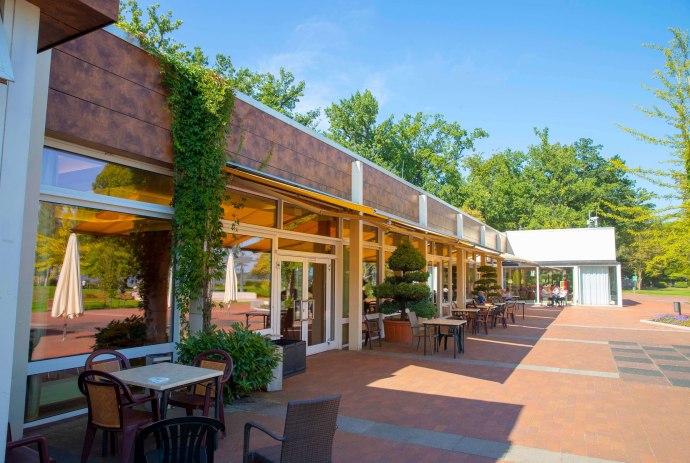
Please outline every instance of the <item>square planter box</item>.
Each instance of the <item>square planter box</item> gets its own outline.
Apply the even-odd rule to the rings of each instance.
[[[282,347],[283,353],[283,378],[286,378],[296,374],[304,372],[306,369],[306,342],[299,340],[278,339],[273,341],[274,344]]]

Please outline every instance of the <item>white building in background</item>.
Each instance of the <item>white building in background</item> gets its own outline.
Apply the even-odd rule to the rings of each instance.
[[[536,281],[542,284],[550,284],[540,279],[539,273],[549,269],[569,275],[572,302],[577,305],[607,305],[622,306],[622,289],[621,266],[616,260],[615,229],[610,227],[596,228],[558,229],[511,231],[506,232],[507,238],[508,253],[533,262],[537,267],[516,262],[513,266],[505,262],[504,267],[509,273],[511,268],[533,268],[536,273]]]

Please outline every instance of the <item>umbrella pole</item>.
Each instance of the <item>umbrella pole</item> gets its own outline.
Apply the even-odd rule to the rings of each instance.
[[[65,341],[66,337],[67,323],[65,319],[63,326],[63,336],[62,340]]]

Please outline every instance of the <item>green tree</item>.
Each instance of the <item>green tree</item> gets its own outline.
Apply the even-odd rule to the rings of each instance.
[[[661,236],[658,249],[662,251],[652,258],[648,270],[657,274],[665,272],[678,278],[687,278],[690,274],[690,261],[688,257],[687,244],[690,240],[690,38],[687,30],[671,28],[671,41],[665,46],[650,44],[643,45],[663,54],[665,60],[663,69],[654,70],[654,79],[659,83],[658,87],[643,86],[656,97],[658,103],[649,108],[638,107],[646,116],[664,121],[669,130],[666,134],[657,135],[641,130],[620,126],[624,130],[639,140],[668,148],[670,157],[669,168],[654,170],[632,169],[636,174],[672,191],[670,197],[676,201],[676,206],[661,212],[664,232]]]
[[[474,140],[488,136],[481,128],[468,133],[459,123],[447,121],[441,114],[430,115],[422,113],[406,114],[397,121],[391,116],[379,123],[379,104],[369,90],[354,93],[325,109],[329,124],[326,136],[427,191],[456,206],[462,206],[463,179],[459,170],[460,162],[466,151],[474,149]]]
[[[131,250],[130,242],[126,237],[112,236],[101,236],[87,246],[82,246],[84,274],[96,280],[97,287],[103,291],[106,297],[110,299],[109,306],[113,306],[113,298],[120,293],[119,289],[126,284],[127,278],[134,275],[136,262]]]

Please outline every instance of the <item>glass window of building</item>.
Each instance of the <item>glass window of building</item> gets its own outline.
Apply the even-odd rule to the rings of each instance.
[[[391,231],[386,231],[385,235],[384,240],[385,245],[390,246],[396,246],[400,244],[403,240],[407,240],[408,238],[407,236],[402,234]]]
[[[41,185],[56,187],[82,192],[86,192],[144,202],[167,206],[171,204],[173,188],[172,177],[123,165],[111,163],[66,152],[48,147],[44,147],[43,156]]]
[[[248,224],[274,228],[276,224],[277,201],[260,196],[234,190],[230,190],[230,195],[228,199],[224,201],[222,206],[224,210],[224,219],[244,224]]]
[[[251,330],[263,330],[271,327],[271,319],[270,315],[271,301],[272,239],[243,235],[227,234],[223,246],[226,252],[225,261],[225,273],[222,278],[213,281],[214,290],[211,298],[216,303],[216,307],[212,312],[212,323],[223,329],[230,329],[233,323],[240,322],[248,325]]]
[[[169,325],[170,321],[169,270],[171,235],[171,221],[105,210],[41,202],[40,206],[35,263],[29,356],[31,361],[89,353],[95,348],[118,349],[170,341]]]
[[[278,238],[278,248],[284,250],[326,254],[333,254],[335,249],[332,244],[320,243],[308,241],[290,239],[286,238]]]
[[[378,235],[378,228],[371,225],[363,224],[363,241],[368,242],[374,243],[378,243],[379,240]]]
[[[379,283],[378,278],[378,261],[380,250],[368,248],[363,248],[363,260],[362,265],[363,283],[363,298],[365,302],[365,308],[371,311],[375,311],[376,298],[374,294],[374,287]]]
[[[313,212],[292,204],[285,202],[283,205],[283,229],[286,230],[315,235],[331,237],[337,237],[337,218]]]

